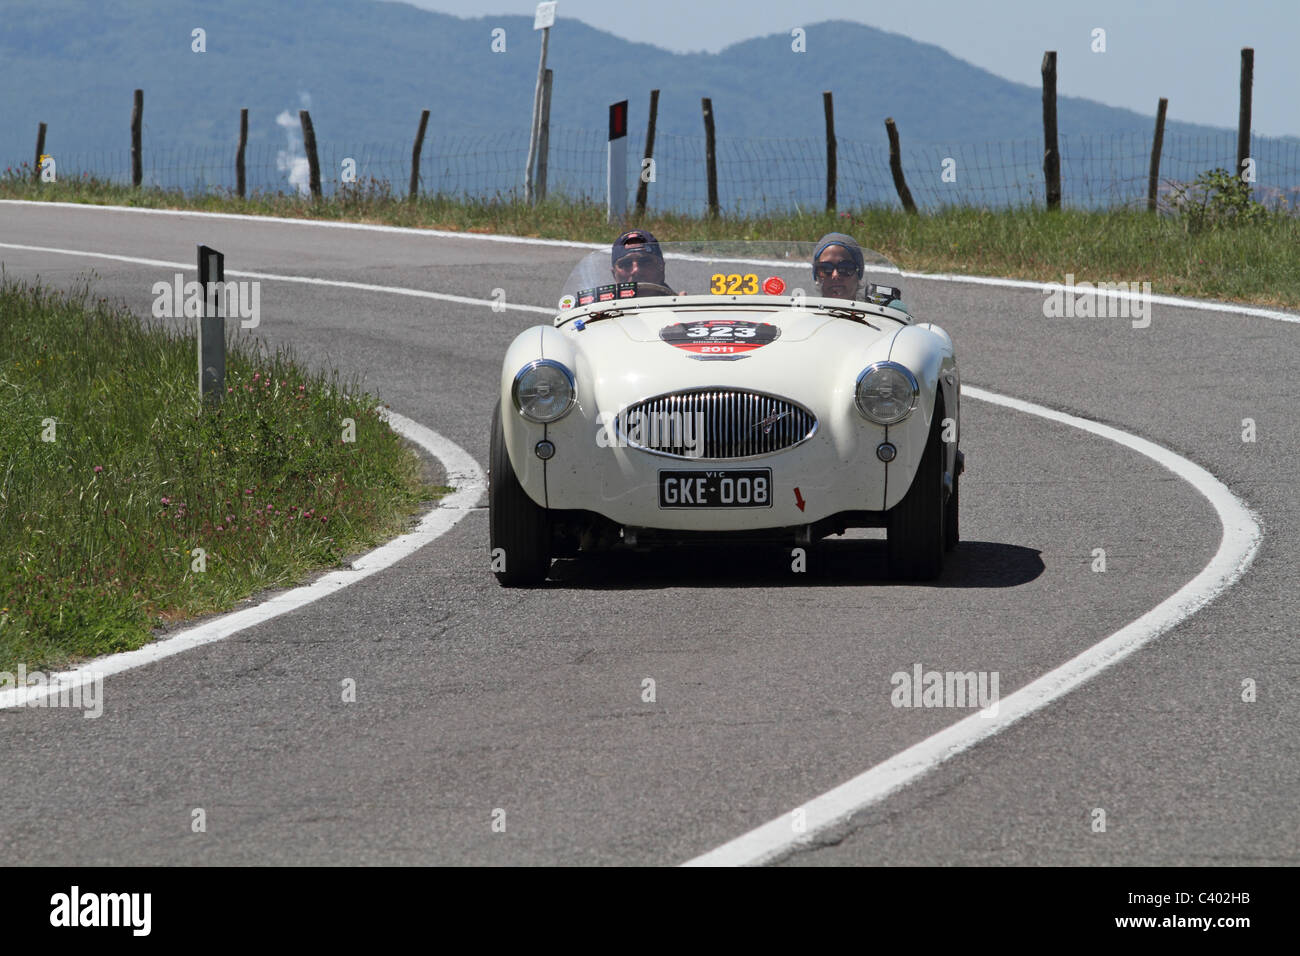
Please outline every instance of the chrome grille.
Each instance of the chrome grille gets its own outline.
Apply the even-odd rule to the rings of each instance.
[[[721,388],[691,390],[653,397],[630,406],[618,415],[615,422],[616,434],[630,446],[670,456],[692,459],[740,459],[764,455],[792,447],[811,437],[818,425],[815,415],[798,404],[774,396],[746,390]]]

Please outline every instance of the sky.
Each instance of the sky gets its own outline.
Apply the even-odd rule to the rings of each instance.
[[[676,52],[715,52],[737,42],[827,20],[851,20],[941,47],[953,55],[1010,80],[1038,87],[1043,51],[1058,51],[1058,94],[1076,96],[1154,116],[1159,97],[1168,97],[1170,119],[1236,128],[1241,47],[1255,49],[1252,127],[1257,135],[1300,135],[1300,58],[1294,51],[1300,32],[1300,0],[1092,0],[1066,3],[1061,0],[706,0],[640,0],[634,3],[613,3],[608,0],[558,0],[556,30],[569,17],[629,40],[649,43]],[[534,0],[404,0],[412,5],[467,18],[533,14]],[[1105,52],[1093,52],[1095,30],[1104,30]],[[887,48],[862,55],[889,57]],[[808,54],[816,54],[810,38]]]

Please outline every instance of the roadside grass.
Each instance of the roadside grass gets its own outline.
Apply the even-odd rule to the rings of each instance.
[[[1252,222],[1202,230],[1189,229],[1187,217],[1128,209],[1048,212],[1038,207],[991,211],[958,206],[927,214],[909,215],[898,209],[874,207],[833,213],[818,211],[769,216],[724,215],[718,219],[654,212],[635,222],[665,241],[696,239],[814,239],[829,231],[845,231],[909,271],[992,275],[1059,283],[1070,273],[1077,282],[1152,282],[1152,292],[1273,306],[1300,307],[1300,216],[1275,211]],[[9,172],[0,178],[0,197],[266,215],[609,243],[620,230],[606,223],[604,203],[553,197],[534,207],[513,199],[484,200],[426,196],[410,202],[384,181],[370,180],[340,188],[336,195],[314,202],[289,193],[261,193],[244,200],[225,194],[188,195],[179,191],[130,188],[90,177],[36,184],[27,173]]]
[[[274,353],[232,337],[228,346],[227,394],[219,411],[204,410],[197,399],[195,339],[141,320],[129,312],[92,299],[88,284],[66,294],[0,277],[0,642],[0,671],[61,667],[85,657],[136,648],[148,642],[155,625],[226,609],[263,588],[287,585],[404,531],[421,503],[450,489],[423,484],[420,458],[378,416],[379,401],[336,373],[309,372],[287,350]],[[344,418],[355,421],[355,442],[344,441]]]

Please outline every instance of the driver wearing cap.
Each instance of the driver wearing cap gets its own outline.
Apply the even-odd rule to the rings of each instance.
[[[864,274],[864,255],[861,248],[853,238],[843,233],[832,232],[824,236],[818,241],[813,254],[814,277],[820,288],[822,297],[856,300],[859,284]]]
[[[646,230],[631,230],[620,236],[614,243],[611,251],[612,275],[617,282],[637,282],[636,297],[676,295],[665,283],[665,263],[658,241]]]

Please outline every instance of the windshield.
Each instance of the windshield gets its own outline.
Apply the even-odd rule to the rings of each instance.
[[[570,272],[559,297],[557,324],[566,321],[568,311],[606,302],[620,302],[620,309],[667,305],[665,299],[676,296],[752,297],[801,306],[805,299],[837,300],[903,309],[898,269],[883,255],[864,247],[832,242],[710,240],[706,241],[654,243],[660,254],[645,248],[604,249],[586,254]]]

